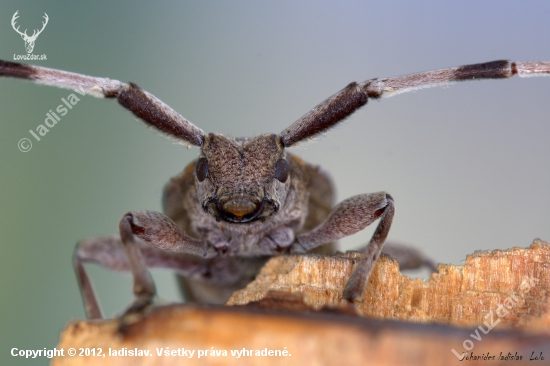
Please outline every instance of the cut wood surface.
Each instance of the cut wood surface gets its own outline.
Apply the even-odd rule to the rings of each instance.
[[[52,365],[233,365],[334,365],[338,364],[415,365],[489,364],[550,364],[550,244],[537,240],[530,247],[475,253],[467,257],[464,266],[439,265],[439,273],[433,274],[429,280],[411,279],[400,274],[397,263],[387,256],[381,257],[371,277],[363,300],[351,305],[341,300],[342,290],[358,258],[359,253],[349,253],[336,256],[282,256],[269,261],[255,280],[246,288],[235,293],[226,307],[183,304],[154,308],[140,321],[119,332],[119,320],[91,321],[80,320],[69,323],[62,333],[58,349],[64,349],[64,356],[53,358]],[[69,348],[77,350],[77,356],[68,356]],[[80,349],[87,350],[89,356],[78,356]],[[100,350],[102,355],[91,355],[89,350]],[[129,355],[131,351],[141,353],[137,356]]]

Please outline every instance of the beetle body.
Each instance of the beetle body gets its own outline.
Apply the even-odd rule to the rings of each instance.
[[[226,280],[230,277],[234,284],[222,283],[217,279],[202,275],[187,277],[179,276],[187,299],[198,302],[213,303],[224,303],[235,290],[243,287],[251,281],[268,258],[273,255],[286,253],[298,234],[309,231],[326,218],[334,204],[334,190],[332,182],[327,173],[317,166],[310,165],[295,155],[285,152],[278,135],[264,135],[253,138],[231,138],[216,134],[209,134],[198,159],[190,163],[181,174],[171,179],[164,189],[163,202],[164,212],[185,232],[198,239],[204,239],[220,252],[220,256],[206,261],[204,268],[214,266],[223,273]],[[223,202],[242,199],[250,201],[254,209],[264,201],[262,212],[254,211],[256,218],[248,221],[243,215],[242,222],[235,222],[237,218],[221,219],[232,214],[219,212],[218,207],[224,204],[214,203],[214,197]],[[331,242],[313,250],[314,252],[330,254],[334,250]],[[288,168],[280,168],[283,159]],[[208,164],[206,175],[204,164]],[[205,175],[201,181],[198,176]]]

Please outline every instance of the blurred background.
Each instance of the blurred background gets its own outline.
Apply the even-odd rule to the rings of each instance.
[[[50,16],[48,25],[37,40],[33,54],[46,54],[48,59],[33,64],[134,82],[163,100],[203,130],[237,136],[279,132],[324,99],[351,82],[500,59],[550,61],[550,2],[462,1],[458,3],[342,1],[258,2],[147,1],[119,2],[20,1],[4,0],[0,5],[0,59],[13,61],[14,54],[26,54],[23,41],[10,26],[11,17],[18,9],[20,30],[40,27],[44,11]],[[321,165],[333,175],[339,200],[362,193],[386,190],[396,199],[396,214],[389,238],[417,246],[439,262],[458,264],[472,251],[527,246],[537,237],[550,241],[550,102],[550,78],[517,79],[477,82],[419,91],[371,103],[326,136],[291,151],[312,163]],[[81,239],[116,232],[121,215],[128,210],[160,210],[161,187],[199,153],[197,149],[189,150],[151,131],[114,101],[84,97],[38,142],[27,132],[35,128],[72,92],[14,79],[0,79],[0,304],[1,364],[22,365],[46,364],[44,359],[28,360],[9,356],[11,349],[53,348],[65,323],[85,316],[70,261],[75,243]],[[120,313],[131,300],[131,277],[88,266],[107,316]],[[175,301],[180,298],[172,274],[155,270],[160,297]],[[357,247],[370,239],[371,228],[342,242],[346,249]],[[33,140],[32,150],[23,154],[16,146],[22,137]]]

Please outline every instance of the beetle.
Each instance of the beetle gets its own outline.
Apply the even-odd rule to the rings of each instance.
[[[135,301],[124,314],[141,313],[153,303],[155,287],[147,267],[171,268],[184,277],[181,283],[189,300],[200,302],[223,303],[235,290],[243,287],[252,280],[270,256],[288,253],[332,253],[334,241],[361,231],[375,221],[380,220],[369,243],[361,250],[363,254],[346,285],[342,297],[349,301],[360,300],[372,269],[383,249],[392,221],[395,209],[392,196],[385,192],[356,195],[333,206],[334,191],[329,175],[319,167],[306,163],[287,149],[327,131],[366,104],[369,99],[379,99],[422,88],[445,85],[459,81],[534,76],[550,76],[550,62],[515,62],[501,60],[381,79],[372,79],[359,83],[353,82],[318,105],[279,134],[266,134],[254,137],[234,138],[215,133],[206,133],[149,93],[134,84],[19,63],[0,61],[0,75],[32,80],[38,83],[71,89],[78,88],[93,96],[114,99],[150,126],[186,144],[200,148],[199,156],[165,186],[163,199],[164,213],[150,211],[133,211],[125,213],[119,223],[119,235],[83,240],[76,245],[74,263],[88,318],[102,318],[101,311],[84,266],[85,262],[94,262],[114,270],[129,270],[133,274]],[[404,266],[434,265],[417,252],[393,245],[390,250]]]

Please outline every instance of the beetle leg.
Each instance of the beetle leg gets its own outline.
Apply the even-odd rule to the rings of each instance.
[[[369,243],[362,252],[362,257],[353,272],[344,290],[343,297],[348,300],[356,300],[361,298],[369,276],[381,252],[392,222],[394,211],[393,197],[383,191],[378,193],[366,194],[355,196],[343,201],[333,209],[326,220],[314,229],[309,232],[299,235],[292,251],[297,252],[307,251],[325,243],[339,239],[359,232],[376,220],[381,219]]]
[[[201,240],[193,238],[184,233],[166,216],[156,212],[148,211],[139,211],[126,213],[119,224],[120,236],[108,236],[85,240],[78,243],[75,250],[73,261],[86,312],[87,318],[102,318],[101,311],[90,280],[84,268],[84,262],[95,262],[109,269],[117,271],[131,271],[134,279],[134,292],[136,299],[133,305],[128,309],[126,313],[142,311],[150,304],[155,295],[155,285],[146,267],[156,267],[173,269],[183,275],[200,279],[204,277],[212,278],[211,268],[213,264],[212,259],[216,254],[214,249],[208,248]]]
[[[428,257],[421,251],[414,247],[408,245],[392,242],[385,242],[382,252],[389,255],[397,261],[401,270],[407,270],[418,269],[424,267],[428,268],[432,272],[438,272],[438,267],[435,261]]]

